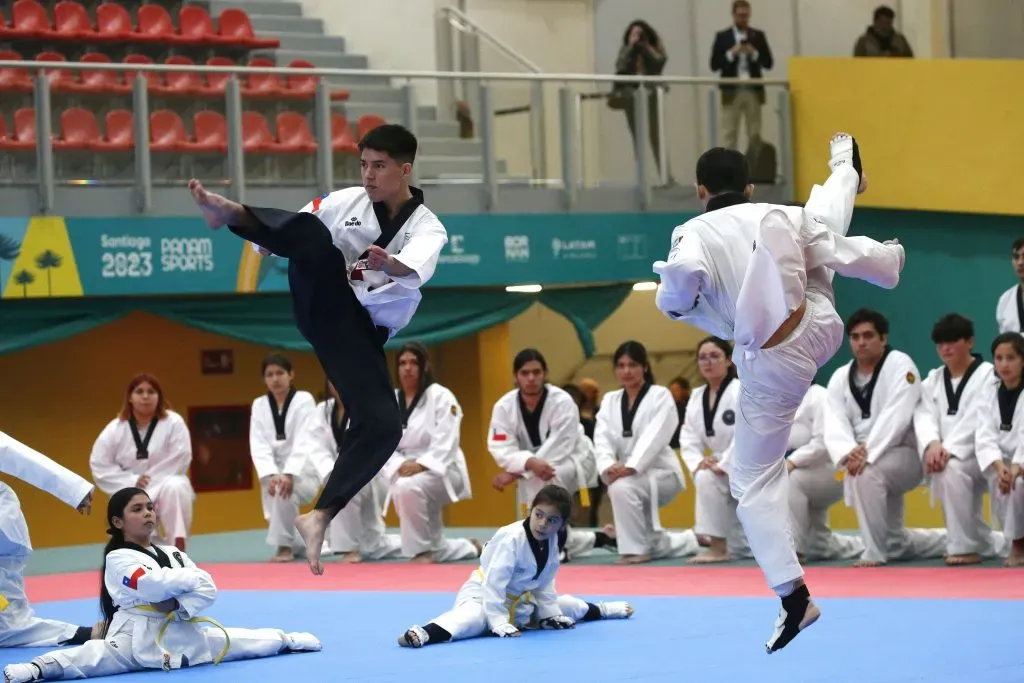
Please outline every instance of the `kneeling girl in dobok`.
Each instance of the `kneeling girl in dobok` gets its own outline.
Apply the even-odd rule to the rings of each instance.
[[[528,629],[572,629],[576,622],[630,617],[634,610],[628,602],[589,603],[569,595],[557,595],[553,582],[559,566],[558,532],[572,513],[572,497],[566,488],[550,484],[541,489],[534,499],[527,519],[502,527],[484,547],[480,565],[463,585],[456,598],[454,607],[424,626],[414,626],[399,637],[398,644],[404,647],[421,647],[425,645],[472,638],[490,633],[502,637],[514,637]]]
[[[144,490],[132,487],[119,490],[109,500],[107,515],[111,540],[107,543],[101,582],[101,606],[105,619],[104,640],[92,640],[80,646],[52,651],[27,662],[5,666],[5,683],[97,677],[150,669],[171,670],[227,660],[250,659],[289,652],[321,650],[321,643],[310,633],[286,633],[275,628],[251,629],[225,628],[209,617],[197,616],[215,603],[217,589],[210,575],[176,547],[152,545],[150,541],[156,522],[152,500]]]

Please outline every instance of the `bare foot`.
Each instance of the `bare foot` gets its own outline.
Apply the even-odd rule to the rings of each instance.
[[[276,554],[271,558],[271,562],[280,563],[285,563],[292,562],[295,558],[292,548],[283,546],[278,548]]]
[[[644,554],[639,555],[623,555],[614,563],[623,565],[630,564],[643,564],[651,561],[651,556]]]
[[[359,551],[350,551],[342,556],[341,562],[346,563],[361,563],[363,559]]]
[[[1009,555],[1005,562],[1005,567],[1019,567],[1024,566],[1024,539],[1017,539],[1012,542],[1010,554]]]
[[[208,192],[199,181],[193,178],[189,183],[189,189],[195,202],[199,208],[208,226],[213,229],[218,229],[223,226],[232,223],[232,219],[244,210],[241,205],[215,193]]]
[[[727,553],[721,553],[709,551],[700,553],[694,557],[690,558],[689,563],[694,564],[706,564],[726,562],[731,561],[731,556]]]
[[[328,524],[326,514],[317,508],[308,513],[298,516],[294,523],[305,543],[307,560],[312,573],[318,576],[325,573],[320,561],[320,556]]]
[[[611,539],[616,539],[616,532],[615,528],[613,524],[605,524],[600,530]]]
[[[711,544],[711,537],[704,535],[698,535],[697,538],[698,545],[701,547],[709,547]]]
[[[428,552],[421,553],[413,557],[410,561],[411,563],[426,564],[433,563],[433,553],[428,551]]]
[[[885,566],[886,562],[870,560],[860,559],[854,562],[853,566],[857,568],[872,568]]]
[[[950,566],[963,566],[967,565],[980,564],[982,561],[981,555],[974,553],[967,554],[949,555],[946,559],[946,564]]]
[[[93,625],[91,631],[91,639],[96,640],[103,639],[104,637],[105,623],[102,619]]]

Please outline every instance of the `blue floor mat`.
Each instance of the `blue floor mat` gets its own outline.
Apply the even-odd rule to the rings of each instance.
[[[1024,679],[1024,602],[965,600],[820,599],[823,617],[782,652],[769,656],[763,651],[779,607],[776,599],[742,598],[642,597],[631,600],[637,609],[632,619],[582,624],[572,631],[531,632],[518,639],[486,638],[431,646],[418,650],[399,648],[395,640],[410,625],[423,624],[451,606],[453,594],[419,593],[224,591],[209,614],[228,627],[267,627],[314,632],[324,644],[324,651],[173,671],[174,680],[223,682],[249,680],[399,682],[436,679],[448,683],[517,683],[537,677],[598,683],[628,680],[685,682],[724,681],[743,683],[900,683],[914,681],[933,683],[1018,683]],[[88,624],[98,617],[96,600],[38,604],[37,615]],[[27,661],[42,649],[0,649],[0,663]],[[155,680],[167,673],[151,671],[118,676],[116,681]]]

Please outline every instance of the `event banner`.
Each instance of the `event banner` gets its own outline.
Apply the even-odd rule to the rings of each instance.
[[[209,294],[287,291],[287,260],[271,257],[261,258],[243,241],[226,229],[210,231],[200,219],[189,217],[91,218],[36,217],[32,218],[0,218],[0,291],[5,298]],[[450,238],[429,287],[473,287],[518,284],[603,283],[654,279],[652,263],[667,256],[672,228],[689,217],[681,214],[495,214],[442,216]]]

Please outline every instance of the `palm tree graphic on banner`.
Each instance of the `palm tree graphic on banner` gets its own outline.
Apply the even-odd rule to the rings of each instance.
[[[51,269],[60,267],[62,263],[62,257],[51,250],[47,249],[36,257],[35,263],[38,269],[46,272],[48,289],[48,296],[52,296],[52,282]]]
[[[20,243],[16,240],[8,235],[0,234],[0,297],[2,294],[4,280],[2,276],[2,267],[3,261],[14,261],[20,255]]]
[[[29,271],[24,269],[15,274],[15,283],[23,287],[23,298],[27,298],[27,286],[35,282],[35,276]]]

